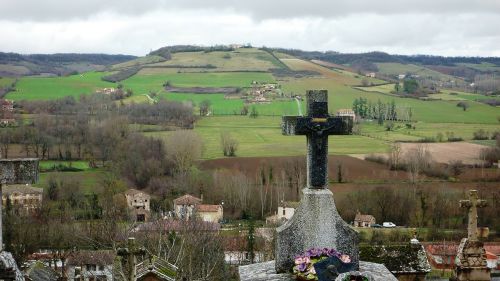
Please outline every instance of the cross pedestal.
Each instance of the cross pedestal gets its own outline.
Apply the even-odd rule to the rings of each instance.
[[[478,232],[477,221],[478,217],[476,209],[486,207],[486,201],[479,199],[477,190],[471,190],[469,193],[469,200],[460,200],[460,207],[468,209],[468,237],[462,239],[457,252],[457,259],[455,271],[457,280],[462,281],[487,281],[491,280],[490,270],[487,266],[486,253],[483,243],[478,238]]]
[[[328,112],[328,96],[326,90],[307,91],[307,102],[308,116],[284,116],[282,124],[283,135],[305,135],[307,139],[307,186],[304,190],[300,205],[290,220],[282,226],[277,229],[276,258],[275,266],[278,273],[288,272],[292,269],[294,257],[312,248],[333,248],[344,254],[348,254],[355,265],[359,266],[358,234],[340,217],[336,208],[332,192],[328,188],[328,135],[347,135],[352,133],[353,120],[349,117],[331,117]]]

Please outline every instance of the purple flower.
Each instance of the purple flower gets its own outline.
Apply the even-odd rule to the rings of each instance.
[[[332,248],[325,248],[324,250],[324,254],[328,256],[328,257],[335,256],[340,258],[341,254],[334,249]]]
[[[297,269],[301,272],[305,272],[307,268],[307,264],[303,263],[297,265]]]
[[[315,248],[313,248],[311,249],[306,252],[306,256],[313,258],[316,257],[320,257],[322,255],[323,251],[321,249]]]

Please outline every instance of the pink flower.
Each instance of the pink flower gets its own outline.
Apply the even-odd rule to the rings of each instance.
[[[310,263],[310,258],[308,257],[299,256],[295,258],[295,264],[297,265],[302,264],[306,264]]]
[[[343,263],[350,263],[351,261],[350,257],[348,255],[344,254],[340,256],[340,258]]]

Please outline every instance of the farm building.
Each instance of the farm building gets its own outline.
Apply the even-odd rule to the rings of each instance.
[[[223,219],[223,205],[218,205],[202,204],[203,200],[201,197],[201,199],[188,194],[185,195],[174,200],[174,211],[177,218],[187,220],[196,217],[206,222],[211,222],[216,223]]]
[[[362,214],[358,211],[355,217],[354,222],[354,227],[369,227],[372,225],[376,223],[375,217],[371,215],[368,215]]]
[[[18,209],[24,213],[31,213],[37,210],[41,206],[42,202],[43,192],[43,188],[37,188],[30,185],[23,185],[19,184],[17,185],[7,185],[3,187],[2,196],[2,200],[3,206],[6,206],[7,197],[9,199],[13,207]]]
[[[66,266],[66,275],[69,280],[81,280],[88,281],[92,280],[105,281],[109,281],[113,280],[113,264],[115,256],[114,251],[102,250],[98,251],[82,250],[74,253],[67,259]]]
[[[127,203],[127,205],[131,211],[135,221],[143,222],[149,219],[150,215],[150,200],[151,196],[141,191],[134,189],[129,189],[124,193]]]
[[[345,116],[352,117],[354,122],[356,120],[356,116],[355,112],[351,109],[340,109],[336,111],[336,116]]]

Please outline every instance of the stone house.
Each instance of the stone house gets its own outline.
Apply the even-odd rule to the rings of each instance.
[[[62,278],[59,273],[52,268],[46,265],[42,262],[41,261],[37,261],[33,263],[24,271],[24,276],[26,281],[55,281],[62,280]]]
[[[218,205],[202,204],[203,200],[201,197],[201,199],[188,194],[185,195],[174,200],[174,212],[176,217],[184,220],[188,220],[195,217],[200,219],[203,221],[216,223],[222,220],[223,216],[223,205]]]
[[[295,212],[295,209],[299,207],[300,202],[296,202],[286,201],[288,202],[283,202],[281,206],[279,206],[276,214],[272,216],[266,218],[266,223],[279,224],[283,223],[292,218]]]
[[[195,212],[195,207],[200,204],[201,204],[202,200],[202,199],[193,196],[188,194],[184,195],[184,196],[177,198],[173,200],[174,205],[174,209],[175,215],[177,218],[187,220],[193,217]]]
[[[195,207],[196,216],[199,218],[203,221],[208,222],[220,222],[223,218],[223,209],[222,205],[217,205],[200,204]]]
[[[150,202],[151,196],[148,194],[138,190],[134,189],[129,189],[123,194],[125,195],[128,208],[131,210],[134,220],[139,222],[143,222],[149,220],[150,216]]]
[[[375,217],[371,215],[368,215],[362,214],[358,211],[355,217],[354,222],[354,227],[369,227],[372,225],[376,223]]]
[[[115,257],[114,251],[104,250],[95,251],[84,250],[73,253],[69,256],[66,263],[66,275],[69,281],[113,281],[113,265]]]
[[[352,117],[353,121],[356,121],[356,116],[355,112],[351,109],[340,109],[336,111],[336,116],[345,116]]]
[[[3,187],[2,194],[2,203],[5,209],[7,198],[9,198],[13,208],[20,211],[25,214],[29,214],[34,212],[40,208],[42,204],[43,194],[43,189],[34,187],[30,185],[16,184],[18,185],[7,185]]]
[[[426,244],[425,248],[429,261],[433,268],[438,269],[454,269],[459,244],[455,242],[448,242],[444,243],[430,243]],[[484,244],[485,252],[486,250],[487,263],[487,267],[491,269],[493,273],[500,273],[500,243],[493,242],[489,243],[488,242]]]

